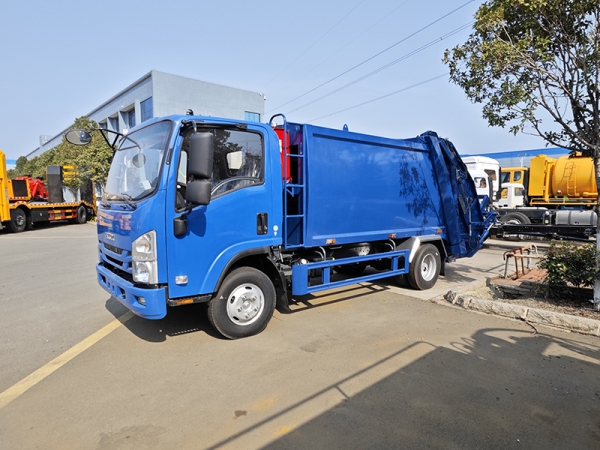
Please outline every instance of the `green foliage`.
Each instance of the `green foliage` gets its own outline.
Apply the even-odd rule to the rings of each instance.
[[[92,139],[91,143],[85,146],[77,146],[70,143],[64,139],[55,149],[57,152],[56,165],[67,166],[73,166],[77,174],[64,181],[65,185],[72,188],[76,188],[90,180],[96,182],[105,183],[113,154],[112,150],[105,141],[99,131],[92,134]],[[85,117],[79,117],[69,129],[81,129],[92,130],[98,128],[97,123]]]
[[[444,61],[449,67],[451,81],[460,86],[470,100],[483,105],[483,116],[491,126],[509,127],[511,133],[532,129],[551,144],[582,152],[586,156],[597,157],[600,149],[600,27],[600,2],[596,0],[488,0],[482,4],[477,13],[473,31],[465,43],[445,52]],[[541,120],[547,114],[551,120],[545,123]]]
[[[46,178],[46,167],[50,165],[67,166],[73,166],[76,173],[75,176],[67,178],[63,182],[65,186],[75,189],[89,180],[103,184],[106,180],[112,159],[113,152],[100,133],[92,133],[92,142],[86,146],[78,146],[68,143],[65,139],[57,146],[29,160],[22,156],[17,160],[15,168],[11,172],[11,177],[26,175]],[[98,128],[97,124],[86,117],[81,117],[76,119],[74,123],[69,129],[83,129],[90,130]]]
[[[571,243],[561,242],[552,242],[547,253],[541,260],[538,266],[543,269],[547,270],[545,281],[548,287],[548,293],[550,297],[558,297],[568,295],[572,295],[571,287],[577,288],[575,297],[583,301],[587,300],[582,294],[582,289],[593,286],[600,271],[598,267],[596,256],[596,244],[587,244],[579,245]]]

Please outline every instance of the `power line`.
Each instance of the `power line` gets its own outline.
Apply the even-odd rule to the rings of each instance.
[[[470,0],[460,6],[423,27],[388,47],[363,61],[338,75],[297,97],[277,107],[267,111],[267,114],[297,100],[326,85],[361,66],[395,47],[428,28],[447,17],[468,5],[476,0]]]
[[[315,122],[326,117],[332,116],[367,104],[372,103],[377,101],[397,94],[414,88],[433,81],[439,79],[448,75],[448,72],[443,74],[415,84],[390,93],[350,107],[322,116],[318,118],[307,121],[307,123]]]
[[[375,70],[336,89],[293,110],[286,112],[288,113],[292,113],[332,95],[364,80],[392,66],[413,56],[443,40],[471,26],[475,22],[470,22],[444,35],[401,57]]]
[[[324,58],[320,62],[316,64],[311,68],[299,76],[300,79],[311,73],[317,68],[321,66],[324,61],[327,61],[350,45],[380,23],[391,16],[395,12],[411,0],[405,0],[404,2],[397,6],[391,11],[385,14],[385,16],[379,20],[352,39],[346,42],[346,44],[341,47]],[[291,83],[288,83],[287,88]]]
[[[305,54],[319,42],[335,28],[347,17],[366,0],[362,0],[343,17],[311,45],[307,48],[295,59],[288,65],[283,69],[268,82],[266,83],[267,85],[277,78],[296,62]]]

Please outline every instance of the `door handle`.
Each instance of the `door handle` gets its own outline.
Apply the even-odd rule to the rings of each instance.
[[[266,235],[268,232],[268,214],[266,213],[258,213],[257,216],[257,234],[260,235]]]

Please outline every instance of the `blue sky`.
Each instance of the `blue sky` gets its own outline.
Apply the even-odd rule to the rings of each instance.
[[[401,138],[412,137],[431,129],[452,140],[461,154],[544,148],[543,139],[526,135],[512,136],[507,130],[490,128],[481,117],[481,106],[470,104],[462,90],[448,81],[447,69],[441,62],[444,50],[466,41],[471,28],[452,33],[471,22],[481,0],[310,0],[296,1],[270,0],[172,1],[140,0],[91,2],[64,0],[58,2],[5,0],[0,6],[0,51],[3,59],[0,74],[0,147],[10,160],[33,151],[39,144],[39,135],[53,136],[152,69],[263,93],[266,98],[266,117],[282,111],[291,121],[341,128],[346,123],[351,131]]]

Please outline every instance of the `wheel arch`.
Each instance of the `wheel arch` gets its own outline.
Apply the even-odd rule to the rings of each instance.
[[[30,217],[31,213],[31,209],[25,205],[24,204],[20,204],[15,208],[13,209],[22,209],[28,219]]]
[[[284,275],[279,271],[271,257],[271,249],[267,247],[246,250],[235,255],[228,263],[223,270],[219,278],[215,287],[217,293],[228,274],[240,267],[252,267],[264,273],[268,276],[275,288],[276,294],[276,307],[284,312],[289,312],[289,303],[287,297],[287,285]]]
[[[444,242],[441,236],[437,235],[427,235],[425,236],[421,236],[411,237],[398,246],[398,249],[411,249],[410,262],[412,262],[414,255],[420,246],[428,243],[434,245],[438,250],[440,254],[441,264],[440,271],[440,275],[445,276],[445,262],[448,255]]]

